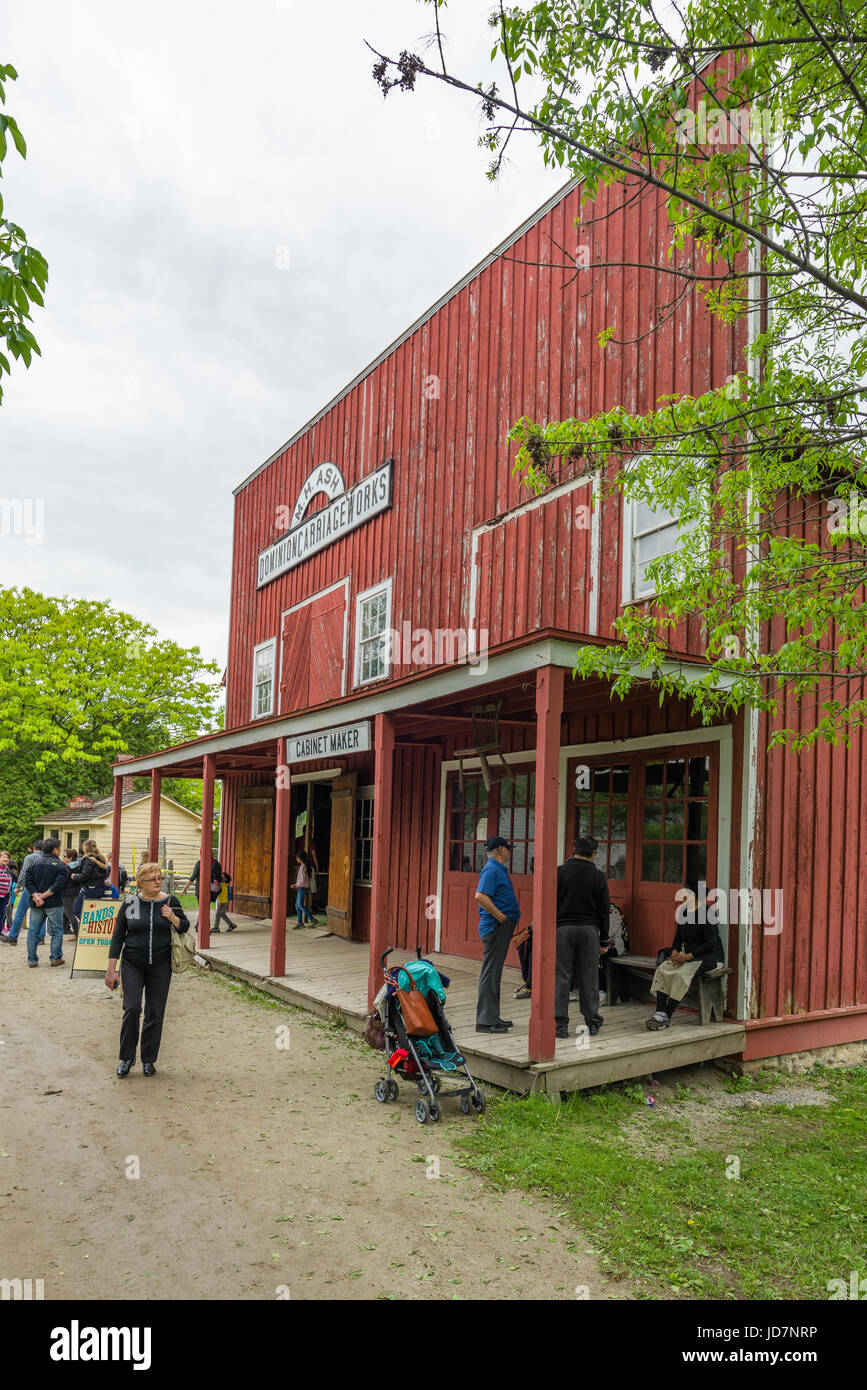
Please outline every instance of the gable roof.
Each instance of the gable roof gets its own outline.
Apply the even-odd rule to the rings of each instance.
[[[496,247],[471,269],[412,323],[278,449],[232,491],[236,497],[261,473],[272,464],[385,360],[454,297],[500,257],[551,210],[581,184],[581,179],[573,178],[555,192]]]
[[[86,825],[110,818],[113,814],[113,795],[95,799],[92,808],[64,807],[35,819],[35,823],[45,825],[51,824],[64,825],[75,823]],[[122,793],[121,804],[122,808],[150,798],[151,792],[133,792]],[[196,819],[201,821],[201,815],[173,798],[161,793],[160,799],[177,807]]]

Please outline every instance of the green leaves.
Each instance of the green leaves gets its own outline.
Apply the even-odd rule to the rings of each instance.
[[[40,350],[33,334],[28,327],[31,305],[42,306],[48,271],[47,262],[39,251],[30,246],[22,229],[8,219],[0,221],[0,342],[4,343],[10,356],[29,366],[34,353],[39,354]],[[0,177],[2,177],[2,165],[11,147],[22,157],[26,159],[26,143],[15,119],[0,109]],[[0,105],[5,100],[5,80],[16,80],[17,73],[11,65],[0,65]],[[0,351],[0,405],[3,398],[3,377],[11,371],[9,356]],[[0,198],[0,216],[3,211],[3,204]]]
[[[497,177],[511,124],[536,136],[544,162],[580,178],[589,239],[587,268],[611,275],[610,240],[595,198],[600,188],[620,182],[628,218],[647,192],[665,208],[657,245],[627,241],[622,271],[657,317],[615,329],[602,302],[601,329],[585,349],[614,360],[608,380],[626,382],[621,399],[590,418],[515,424],[516,472],[540,492],[579,465],[598,477],[606,518],[620,518],[622,502],[666,510],[681,524],[674,550],[649,561],[653,601],[625,606],[613,626],[612,645],[580,652],[575,673],[605,675],[618,697],[647,675],[660,694],[685,697],[704,721],[730,715],[748,702],[782,722],[793,698],[801,703],[799,730],[776,728],[772,737],[799,748],[819,739],[847,739],[866,714],[860,691],[867,672],[867,538],[858,509],[867,484],[867,92],[861,0],[804,0],[796,6],[744,0],[734,9],[699,0],[661,10],[645,0],[548,0],[491,12],[493,69],[475,83],[419,66],[415,71],[483,95],[484,145],[494,156],[488,177]],[[716,389],[657,400],[655,408],[638,413],[624,361],[636,342],[649,363],[662,347],[671,354],[671,324],[689,331],[704,313],[716,320],[713,343],[737,344],[733,378],[723,386],[703,363],[696,378],[717,381]],[[671,654],[687,650],[693,657],[689,669]],[[831,526],[842,505],[850,520]],[[653,291],[654,276],[671,294]]]
[[[160,640],[154,628],[103,603],[45,596],[28,589],[0,589],[0,786],[0,840],[12,839],[0,848],[20,848],[33,836],[33,819],[79,790],[105,796],[111,789],[111,764],[122,751],[135,754],[191,739],[217,725],[218,666],[203,661],[198,648],[185,649],[170,641]]]

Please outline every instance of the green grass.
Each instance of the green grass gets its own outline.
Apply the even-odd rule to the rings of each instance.
[[[867,1067],[835,1070],[814,1068],[813,1074],[836,1100],[826,1107],[763,1105],[760,1111],[701,1109],[701,1127],[695,1131],[679,1112],[683,1097],[651,1109],[613,1090],[575,1095],[559,1106],[539,1097],[504,1096],[492,1101],[485,1121],[455,1134],[465,1164],[485,1175],[496,1187],[534,1190],[554,1197],[587,1238],[577,1249],[592,1247],[607,1278],[627,1280],[638,1296],[744,1299],[828,1298],[828,1280],[848,1277],[853,1268],[866,1276],[865,1237],[867,1230]],[[726,1178],[734,1157],[740,1160],[740,1178]],[[761,1079],[757,1088],[766,1092],[773,1084]]]

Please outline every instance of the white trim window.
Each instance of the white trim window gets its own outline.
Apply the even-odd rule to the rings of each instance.
[[[372,868],[374,813],[374,788],[371,786],[357,787],[355,809],[355,852],[354,867],[355,883],[363,886],[372,886]]]
[[[628,603],[654,596],[656,589],[646,575],[647,566],[651,561],[674,552],[678,546],[679,521],[663,508],[653,509],[643,500],[624,499],[624,526],[622,603]]]
[[[276,645],[276,637],[254,647],[253,656],[252,697],[252,718],[256,719],[269,716],[274,713],[274,688]]]
[[[355,644],[355,685],[359,686],[387,678],[390,672],[390,651],[386,635],[391,627],[392,591],[392,578],[359,594],[356,601]]]

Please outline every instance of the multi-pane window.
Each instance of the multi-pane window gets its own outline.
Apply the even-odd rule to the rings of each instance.
[[[510,871],[517,874],[528,874],[533,872],[534,858],[535,773],[516,775],[514,782],[504,778],[497,785],[499,794],[498,833],[512,844]]]
[[[373,792],[357,794],[355,816],[355,849],[354,876],[357,883],[372,884],[372,847],[373,843],[374,801]]]
[[[643,881],[677,884],[694,883],[707,877],[708,807],[710,761],[708,757],[695,756],[647,762],[645,769],[645,787],[641,833],[641,877]]]
[[[276,641],[272,640],[254,648],[253,675],[253,719],[273,714],[274,676]]]
[[[626,501],[624,510],[627,532],[624,538],[624,570],[623,601],[628,602],[653,595],[656,587],[647,575],[647,566],[653,560],[672,553],[677,548],[679,527],[677,519],[663,508],[653,509],[644,501]]]
[[[489,795],[481,777],[465,777],[462,792],[458,778],[453,782],[449,826],[449,867],[451,871],[479,873],[484,866],[487,856],[484,844],[488,838]]]
[[[362,684],[387,677],[389,673],[389,654],[386,634],[390,624],[391,581],[359,596],[357,602],[356,643],[356,684]]]
[[[575,837],[592,836],[599,844],[593,863],[611,880],[621,880],[626,878],[628,805],[630,780],[630,764],[622,764],[605,767],[579,767],[576,780]]]

